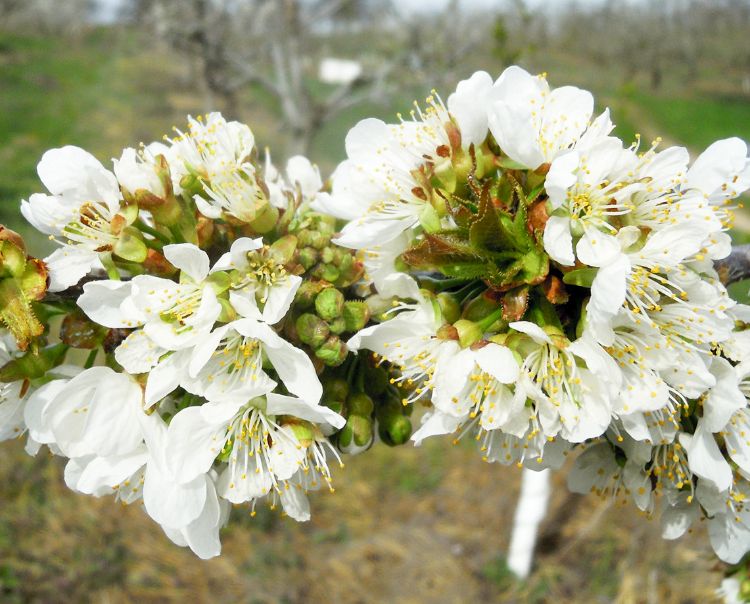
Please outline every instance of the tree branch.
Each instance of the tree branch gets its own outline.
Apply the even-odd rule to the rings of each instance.
[[[720,280],[724,285],[728,285],[750,277],[750,244],[732,246],[732,251],[728,257],[724,259],[716,261],[714,265],[719,275]]]

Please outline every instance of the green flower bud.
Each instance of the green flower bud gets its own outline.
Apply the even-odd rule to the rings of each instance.
[[[343,317],[346,324],[346,331],[351,332],[356,332],[364,328],[369,320],[370,316],[369,308],[365,302],[357,301],[348,301],[344,303],[343,310]]]
[[[322,318],[329,321],[341,316],[345,300],[343,294],[338,290],[334,288],[326,288],[318,294],[315,300],[315,308],[318,315]]]
[[[318,251],[311,247],[305,247],[300,250],[298,258],[299,263],[307,270],[311,268],[318,262],[319,256]]]
[[[297,238],[293,235],[286,235],[273,243],[269,249],[269,255],[277,264],[282,265],[289,263],[292,259],[297,246]]]
[[[334,251],[329,245],[321,250],[320,255],[321,261],[326,264],[333,263],[334,257]]]
[[[390,382],[388,374],[382,367],[368,367],[365,375],[367,392],[372,395],[379,396],[386,392],[386,391]]]
[[[479,321],[500,308],[500,302],[488,297],[483,292],[468,302],[464,308],[462,314],[462,318],[472,321]]]
[[[261,234],[270,232],[276,225],[279,217],[279,210],[269,203],[267,203],[259,209],[254,220],[249,223],[253,230]]]
[[[312,273],[314,277],[333,283],[337,281],[341,274],[338,268],[333,265],[320,264],[315,267]]]
[[[353,452],[352,447],[366,447],[371,443],[373,435],[373,424],[370,419],[360,416],[351,416],[347,419],[347,423],[339,433],[338,438],[339,445],[343,452]]]
[[[339,335],[346,331],[346,323],[343,317],[339,317],[328,321],[330,331],[334,334]]]
[[[339,414],[342,414],[344,409],[344,402],[339,400],[327,400],[323,399],[322,404]]]
[[[378,431],[380,437],[383,442],[390,446],[394,446],[401,445],[407,442],[412,433],[412,425],[409,418],[401,414],[391,413],[379,418]]]
[[[459,303],[453,295],[449,293],[444,292],[437,295],[437,300],[443,319],[449,323],[453,323],[460,318],[461,310]]]
[[[372,413],[374,409],[374,403],[371,397],[364,393],[356,393],[350,395],[346,400],[346,404],[349,415],[358,415],[364,417],[369,417]]]
[[[342,401],[346,399],[349,393],[349,384],[344,378],[328,378],[323,381],[323,385],[324,399],[333,400],[338,400]]]
[[[329,327],[321,318],[311,313],[305,313],[298,317],[296,321],[296,327],[299,339],[304,343],[308,345],[313,349],[317,349],[325,343],[329,335]]]
[[[454,326],[458,333],[460,345],[465,348],[478,341],[482,338],[484,330],[476,323],[465,319],[461,319],[455,323]]]
[[[322,250],[329,244],[331,239],[330,234],[326,234],[318,232],[314,234],[311,240],[311,245],[318,250]]]
[[[342,342],[338,336],[332,335],[327,339],[323,345],[316,349],[315,355],[327,365],[334,367],[340,365],[345,361],[348,354],[348,350],[344,342]]]
[[[314,441],[314,430],[311,424],[303,420],[296,419],[293,421],[285,422],[282,426],[290,428],[292,432],[302,447],[309,447]]]
[[[295,303],[299,308],[306,309],[312,307],[316,297],[320,292],[323,287],[322,283],[315,281],[303,281],[303,282],[298,289],[295,295]]]

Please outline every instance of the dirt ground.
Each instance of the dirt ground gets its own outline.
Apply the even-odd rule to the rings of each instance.
[[[97,499],[70,493],[63,483],[61,462],[43,455],[35,459],[26,457],[19,442],[3,444],[0,456],[0,583],[3,602],[146,602],[349,603],[402,602],[407,603],[520,602],[710,602],[721,579],[721,566],[714,561],[703,529],[679,542],[663,542],[657,522],[643,519],[636,510],[596,498],[566,496],[563,471],[555,475],[556,491],[543,532],[543,543],[532,577],[526,582],[515,581],[505,567],[504,559],[519,484],[520,470],[483,463],[469,442],[454,446],[438,440],[420,448],[389,449],[381,444],[361,457],[347,459],[346,468],[335,472],[336,493],[312,493],[313,520],[300,524],[264,508],[252,519],[245,508],[236,508],[230,525],[223,533],[223,556],[206,562],[171,544],[137,504],[125,508],[108,497]]]

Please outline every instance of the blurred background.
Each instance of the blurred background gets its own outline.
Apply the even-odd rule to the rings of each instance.
[[[629,143],[638,131],[647,142],[660,135],[666,144],[685,144],[694,156],[715,139],[736,135],[750,141],[750,0],[426,0],[0,0],[0,222],[30,235],[18,212],[19,200],[41,189],[34,168],[45,149],[68,144],[83,146],[106,164],[125,147],[158,139],[185,124],[185,115],[217,110],[251,125],[261,148],[270,147],[278,164],[294,153],[309,153],[327,176],[344,155],[344,135],[361,117],[376,116],[393,122],[436,89],[445,99],[459,80],[482,68],[495,75],[514,62],[533,72],[547,72],[552,85],[576,84],[594,92],[600,109],[610,106],[618,134]],[[658,522],[644,520],[631,506],[565,494],[563,470],[554,478],[557,487],[543,531],[536,568],[528,582],[516,583],[504,564],[520,475],[518,469],[485,465],[469,441],[453,447],[440,439],[419,449],[376,447],[335,473],[336,494],[312,494],[313,521],[301,525],[263,508],[252,520],[246,508],[235,509],[220,558],[205,563],[172,544],[136,505],[126,509],[110,500],[74,495],[63,484],[62,463],[48,456],[26,457],[21,441],[0,446],[0,601],[5,602],[475,602],[708,602],[721,579],[721,566],[714,561],[702,526],[677,544],[661,541]],[[738,213],[736,239],[750,242],[750,215]],[[38,236],[31,249],[42,254],[48,242]],[[745,301],[749,284],[740,284],[734,292]]]

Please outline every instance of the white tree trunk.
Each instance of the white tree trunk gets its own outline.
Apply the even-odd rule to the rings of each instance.
[[[521,490],[516,509],[507,562],[510,570],[521,579],[527,578],[531,569],[539,525],[545,516],[550,495],[550,469],[539,471],[524,469],[522,473],[522,479]]]

